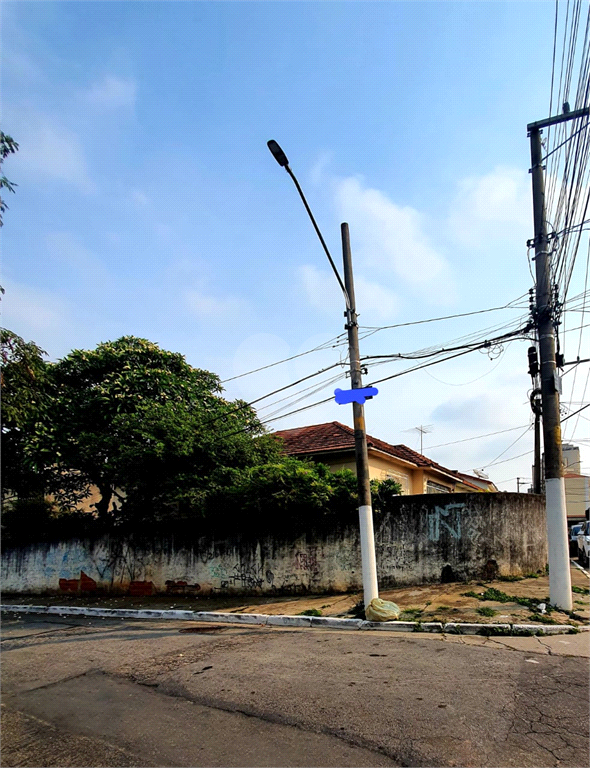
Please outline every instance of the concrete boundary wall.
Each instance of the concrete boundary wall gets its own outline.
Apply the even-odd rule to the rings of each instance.
[[[160,593],[193,595],[224,594],[259,594],[280,595],[354,591],[362,588],[359,535],[357,526],[348,526],[332,533],[314,531],[298,538],[258,538],[239,536],[224,539],[202,538],[190,543],[161,540],[139,544],[111,537],[90,541],[75,540],[33,544],[5,550],[2,554],[2,586],[4,593],[20,594],[114,592],[139,596]],[[544,570],[547,560],[544,498],[526,494],[448,494],[399,497],[394,511],[375,519],[375,534],[380,588],[533,573]]]

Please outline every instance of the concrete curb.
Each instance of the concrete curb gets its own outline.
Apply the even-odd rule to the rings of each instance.
[[[439,622],[407,622],[403,621],[373,622],[357,619],[350,619],[335,617],[321,617],[301,615],[275,615],[175,610],[125,609],[90,608],[84,607],[17,605],[0,605],[0,612],[6,612],[115,618],[181,620],[249,625],[281,626],[290,627],[319,627],[350,630],[369,630],[491,636],[496,635],[540,635],[571,634],[577,629],[571,625],[499,624],[486,624],[451,622],[443,624]],[[578,627],[577,631],[589,631],[590,626]]]

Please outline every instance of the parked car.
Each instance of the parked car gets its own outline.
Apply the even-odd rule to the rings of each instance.
[[[583,526],[577,537],[578,555],[578,560],[581,565],[586,566],[590,565],[590,521],[586,521]]]
[[[579,533],[583,527],[583,523],[575,524],[570,527],[569,548],[570,556],[577,556],[578,552],[577,541],[577,537]]]

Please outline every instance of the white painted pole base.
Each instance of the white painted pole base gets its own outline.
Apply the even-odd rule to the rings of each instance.
[[[561,609],[571,611],[573,606],[572,599],[571,582],[565,489],[565,483],[563,478],[550,478],[545,480],[546,492],[546,510],[548,545],[549,580],[550,592],[550,603]]]
[[[359,516],[361,549],[364,602],[366,608],[373,598],[378,598],[378,587],[375,548],[372,509],[371,505],[364,505],[359,507]]]

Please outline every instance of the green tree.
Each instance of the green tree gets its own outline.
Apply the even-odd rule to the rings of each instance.
[[[44,359],[45,352],[33,342],[26,342],[20,336],[6,329],[0,329],[1,384],[2,406],[1,419],[2,447],[2,540],[4,544],[20,539],[30,537],[31,533],[43,537],[51,525],[54,512],[53,505],[44,498],[44,474],[29,458],[27,451],[28,439],[43,418],[43,412],[47,405],[47,364]]]
[[[393,500],[403,493],[401,484],[389,477],[383,481],[379,482],[375,480],[371,480],[371,489],[373,510],[377,513],[386,513],[391,511]]]
[[[208,500],[210,510],[218,513],[217,518],[225,521],[234,530],[299,534],[317,526],[354,522],[357,518],[358,495],[356,475],[348,469],[333,473],[326,465],[282,455],[270,461],[240,470],[232,469],[220,471],[215,486],[211,488]]]
[[[17,153],[19,146],[11,137],[0,131],[0,170],[5,160],[10,154]],[[17,185],[7,179],[1,170],[0,171],[0,189],[7,189],[14,194]],[[3,224],[3,215],[8,207],[2,197],[0,197],[0,228]]]
[[[191,367],[181,354],[165,351],[150,341],[128,336],[113,342],[102,343],[94,350],[75,350],[51,367],[52,398],[45,420],[36,431],[30,448],[40,463],[51,468],[50,489],[62,504],[71,506],[90,485],[97,487],[100,497],[95,506],[100,519],[110,518],[111,502],[116,506],[118,519],[154,520],[202,514],[210,476],[221,467],[246,467],[276,454],[278,449],[270,438],[262,436],[263,429],[253,410],[241,401],[231,403],[221,397],[221,385],[216,374]]]
[[[37,467],[29,459],[26,448],[29,436],[35,431],[37,425],[43,418],[43,414],[48,405],[47,376],[48,365],[44,359],[45,353],[35,342],[27,342],[9,329],[0,329],[1,383],[2,408],[1,415],[2,445],[2,496],[3,500],[12,495],[16,495],[22,498],[35,498],[43,495],[43,483]]]

